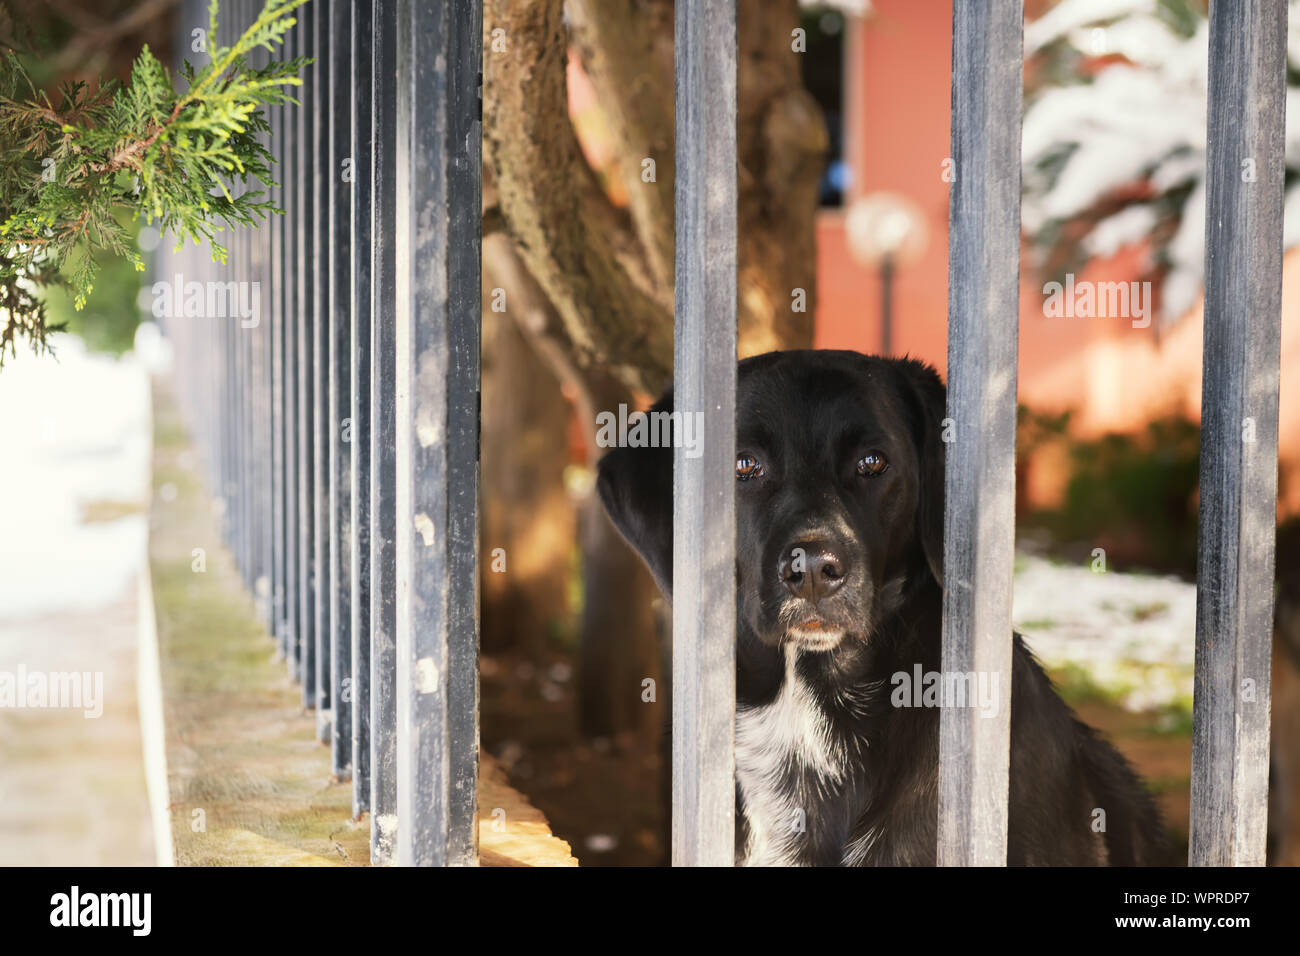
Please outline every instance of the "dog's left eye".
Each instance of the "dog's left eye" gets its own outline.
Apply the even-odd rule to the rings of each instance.
[[[763,465],[755,458],[748,455],[739,455],[736,461],[736,473],[738,480],[745,481],[759,477],[763,474]]]
[[[873,451],[860,458],[856,466],[858,474],[867,477],[875,477],[884,473],[889,468],[889,463],[883,454],[877,451]]]

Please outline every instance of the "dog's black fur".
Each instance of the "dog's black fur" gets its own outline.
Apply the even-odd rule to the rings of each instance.
[[[737,484],[737,861],[755,863],[898,865],[934,864],[936,856],[939,710],[933,707],[891,707],[892,674],[940,671],[945,389],[935,370],[916,361],[883,359],[845,351],[790,351],[755,356],[738,365],[736,454],[755,475]],[[1008,860],[1012,864],[1127,865],[1163,862],[1163,828],[1149,795],[1123,758],[1071,713],[1017,634],[1013,654]],[[599,493],[614,523],[647,563],[668,597],[672,591],[672,450],[616,448],[599,462]],[[806,571],[790,570],[792,549],[804,548]],[[888,467],[877,476],[858,472],[869,453],[868,473],[887,458]],[[652,410],[672,410],[671,391]]]

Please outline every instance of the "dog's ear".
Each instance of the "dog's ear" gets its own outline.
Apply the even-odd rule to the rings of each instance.
[[[946,414],[946,389],[938,374],[931,366],[911,359],[897,362],[896,366],[905,379],[913,415],[913,434],[920,468],[916,531],[932,573],[938,583],[943,585],[944,495],[946,444],[943,439],[943,424]]]
[[[673,552],[673,451],[671,447],[616,447],[601,458],[598,464],[597,489],[607,514],[620,533],[645,562],[664,594],[671,600]],[[651,413],[672,411],[672,393],[670,389],[651,409]]]

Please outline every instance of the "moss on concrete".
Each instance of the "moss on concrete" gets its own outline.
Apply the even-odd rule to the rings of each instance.
[[[369,821],[351,821],[351,784],[332,779],[328,748],[316,740],[314,716],[301,707],[301,691],[291,683],[228,551],[221,542],[212,504],[203,487],[198,463],[167,385],[154,383],[154,449],[150,552],[164,699],[171,820],[177,865],[368,865]],[[482,865],[577,865],[567,844],[551,835],[545,817],[505,783],[504,774],[484,755],[480,775],[480,844]],[[194,549],[202,548],[205,570],[196,572]]]
[[[154,386],[154,486],[150,546],[164,697],[172,826],[177,865],[343,865],[368,863],[368,825],[350,822],[351,785],[331,778],[328,750],[315,739],[313,718],[301,708],[299,690],[290,682],[230,556],[220,539],[212,505],[202,488],[198,463],[167,387]],[[195,548],[203,549],[204,571],[194,571]]]

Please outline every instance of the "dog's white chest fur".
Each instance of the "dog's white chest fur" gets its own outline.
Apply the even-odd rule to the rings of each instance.
[[[760,707],[740,707],[736,716],[736,773],[750,834],[740,862],[744,865],[791,865],[799,862],[800,842],[807,839],[807,798],[812,787],[837,785],[843,779],[845,755],[832,739],[829,723],[806,685],[797,676],[798,649],[787,645],[785,674],[780,691],[772,702]]]

